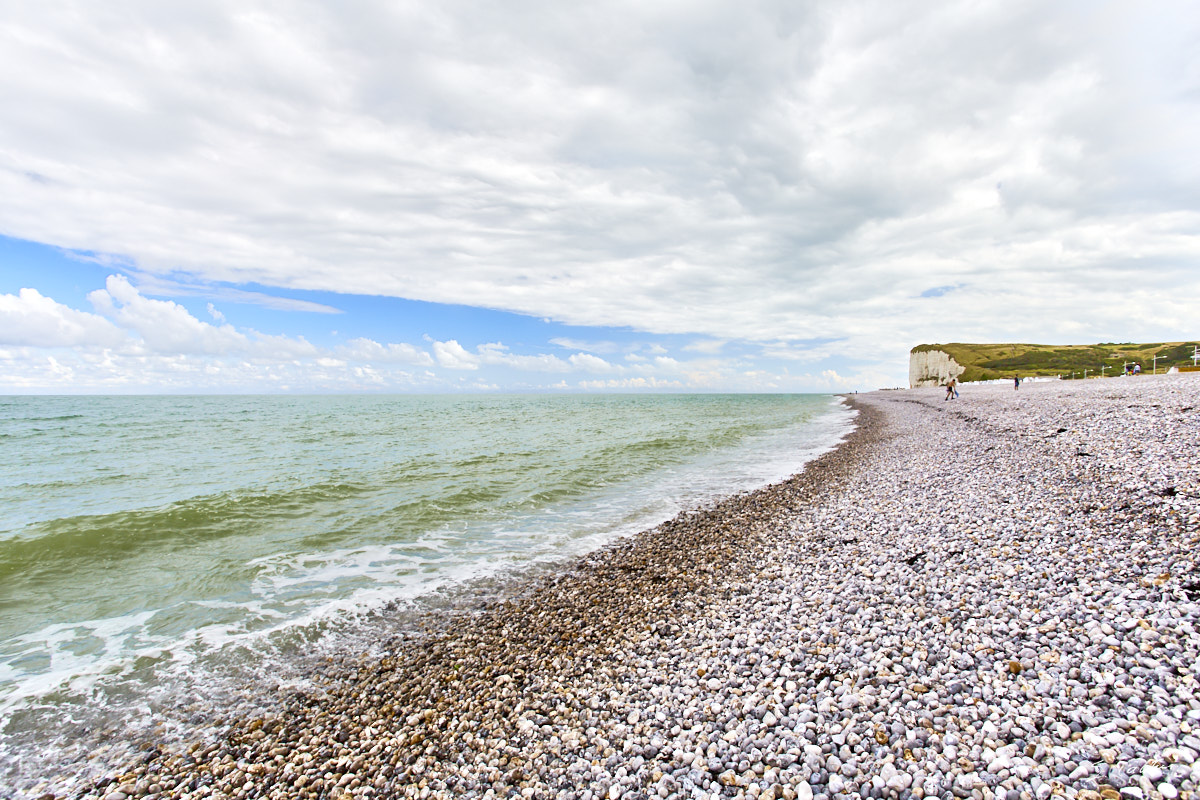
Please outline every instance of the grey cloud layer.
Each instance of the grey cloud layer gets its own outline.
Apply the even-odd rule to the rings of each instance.
[[[1192,135],[1200,129],[1197,19],[1186,4],[1136,4],[952,3],[519,3],[181,4],[113,3],[7,4],[0,39],[0,92],[8,113],[0,132],[0,233],[58,245],[120,254],[148,273],[184,270],[207,280],[378,294],[502,308],[574,323],[762,342],[841,338],[847,353],[884,342],[899,353],[922,339],[1170,338],[1194,333],[1200,169]],[[456,352],[446,342],[437,360],[467,366],[496,355]],[[1131,313],[1123,298],[1142,291],[1154,313]]]

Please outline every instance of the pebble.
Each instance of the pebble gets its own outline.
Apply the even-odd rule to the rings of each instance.
[[[580,559],[569,568],[376,654],[347,657],[318,689],[282,699],[277,714],[232,725],[221,739],[163,751],[71,792],[73,797],[241,798],[560,797],[581,800],[736,796],[792,800],[862,796],[896,798],[1199,798],[1200,664],[1200,375],[1183,375],[961,387],[961,398],[947,403],[936,388],[853,395],[859,427],[843,444],[786,481],[697,510]]]

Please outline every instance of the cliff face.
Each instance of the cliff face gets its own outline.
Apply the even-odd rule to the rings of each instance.
[[[909,379],[911,388],[926,386],[934,386],[943,385],[952,377],[956,378],[964,372],[966,368],[960,365],[945,352],[937,350],[910,353]]]

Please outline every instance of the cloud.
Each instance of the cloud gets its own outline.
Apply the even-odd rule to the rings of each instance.
[[[579,350],[591,353],[612,353],[618,351],[619,347],[615,342],[609,341],[586,341],[564,337],[556,337],[549,339],[550,343],[565,349],[574,350]]]
[[[1200,20],[1186,2],[1108,5],[1100,12],[1074,4],[918,2],[592,5],[565,15],[531,4],[319,2],[300,9],[257,2],[176,6],[121,0],[116,5],[76,3],[68,14],[31,2],[10,7],[0,37],[0,90],[17,113],[0,129],[0,233],[70,249],[96,261],[131,265],[146,279],[141,296],[180,296],[182,288],[155,290],[149,278],[179,283],[210,299],[333,313],[334,307],[233,288],[213,295],[212,283],[395,296],[513,311],[561,322],[740,343],[835,339],[829,350],[846,358],[870,350],[883,362],[930,338],[1037,341],[1184,338],[1193,334],[1200,238],[1200,167],[1189,132],[1200,128],[1195,81]],[[148,348],[194,354],[253,350],[244,334],[184,318],[171,305],[128,308],[110,290],[113,323],[136,330]],[[554,356],[466,349],[451,340],[431,347],[430,359],[447,369],[570,370]],[[1132,317],[1118,299],[1131,282],[1142,288],[1156,313]],[[606,355],[608,343],[561,340],[564,349]]]
[[[247,352],[257,358],[264,359],[290,360],[311,358],[318,355],[322,350],[309,342],[302,336],[271,335],[251,330],[252,339]]]
[[[767,343],[762,346],[761,353],[763,357],[788,361],[816,362],[829,357],[831,349],[829,342],[819,340],[811,342],[790,342],[784,341]]]
[[[87,295],[99,314],[76,310],[26,287],[16,295],[0,295],[0,345],[13,346],[0,352],[0,382],[16,390],[120,391],[271,390],[293,385],[314,389],[350,389],[380,382],[381,375],[365,364],[349,369],[339,353],[316,347],[302,336],[269,335],[250,330],[239,331],[227,323],[216,326],[200,321],[176,303],[145,298],[124,276],[109,276],[103,288]],[[367,353],[361,342],[352,342],[360,356],[383,356],[383,361],[405,360],[431,364],[433,359],[408,345],[377,346]],[[392,382],[410,383],[408,375],[394,372]],[[225,319],[210,302],[206,308],[217,321]]]
[[[641,344],[643,354],[629,353],[624,363],[613,363],[591,353],[575,352],[565,359],[546,352],[515,352],[502,342],[487,342],[468,349],[456,339],[440,341],[427,337],[428,349],[405,342],[382,343],[362,336],[331,347],[321,347],[300,336],[275,335],[202,322],[176,303],[145,298],[126,278],[111,275],[104,288],[88,296],[103,315],[78,311],[31,290],[0,297],[0,320],[10,323],[4,330],[25,332],[0,346],[0,382],[16,391],[457,391],[505,388],[600,391],[763,390],[837,388],[832,369],[823,375],[796,377],[753,366],[752,359],[711,356],[687,361],[658,353],[663,347]],[[539,381],[537,375],[597,375],[598,379]],[[407,372],[402,366],[424,366],[422,373]]]
[[[216,326],[198,320],[183,307],[174,302],[154,300],[144,297],[123,276],[110,276],[106,282],[106,288],[89,293],[88,298],[99,313],[114,320],[118,325],[135,330],[150,350],[157,353],[172,354],[229,354],[248,350],[249,342],[246,337],[227,324]]]
[[[407,343],[394,343],[383,345],[373,340],[361,337],[349,341],[340,351],[345,358],[355,361],[410,364],[420,366],[432,366],[435,362],[428,352]]]
[[[503,343],[486,343],[477,347],[474,353],[468,351],[455,340],[444,341],[434,341],[432,347],[437,363],[445,368],[459,370],[477,370],[484,366],[496,366],[519,371],[542,372],[564,372],[570,369],[571,365],[556,356],[548,354],[513,354]]]
[[[382,343],[362,336],[332,347],[317,346],[302,336],[273,335],[231,326],[210,302],[205,308],[218,325],[201,321],[178,303],[145,297],[126,277],[113,275],[87,297],[99,314],[79,311],[29,289],[0,297],[0,317],[6,337],[0,343],[12,349],[0,351],[0,379],[17,389],[125,390],[301,390],[438,389],[510,385],[517,374],[592,373],[619,377],[634,367],[641,377],[636,386],[650,387],[665,374],[683,374],[687,365],[667,356],[644,358],[627,368],[590,353],[577,352],[565,359],[549,352],[515,352],[502,342],[485,342],[470,350],[454,339],[439,341],[425,336],[429,349],[403,342]],[[468,384],[436,370],[477,373]],[[420,376],[395,368],[400,365],[432,368]],[[522,379],[521,388],[538,388],[538,384]],[[683,384],[667,381],[660,385],[677,387]]]
[[[444,342],[438,341],[433,342],[432,347],[434,357],[439,365],[448,369],[463,370],[478,370],[480,363],[480,356],[467,352],[455,339]]]
[[[104,317],[70,308],[42,295],[34,288],[22,288],[17,295],[8,294],[0,295],[0,345],[28,345],[40,347],[79,347],[86,348],[119,346],[127,340],[125,334]]]
[[[697,352],[711,355],[718,353],[724,348],[727,343],[725,340],[696,340],[682,347],[686,351]]]
[[[840,375],[836,370],[823,370],[820,376],[831,384],[844,387],[852,384],[853,380]]]
[[[681,390],[688,387],[680,380],[662,380],[655,378],[633,377],[631,378],[592,380],[579,381],[580,388],[589,391],[635,390]]]
[[[568,364],[556,356],[549,354],[516,354],[509,352],[508,348],[500,343],[487,343],[477,348],[481,363],[523,371],[542,372],[561,372],[569,369]]]
[[[222,301],[248,305],[254,305],[281,311],[295,311],[326,314],[341,314],[343,310],[324,304],[300,299],[281,297],[261,292],[242,290],[229,287],[190,283],[167,279],[133,270],[128,271],[138,276],[139,290],[142,294],[154,296],[190,296],[211,297]]]
[[[571,365],[582,370],[590,372],[612,372],[616,367],[600,357],[585,353],[576,353],[569,357],[569,361]]]

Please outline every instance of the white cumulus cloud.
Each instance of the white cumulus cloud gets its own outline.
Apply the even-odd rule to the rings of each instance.
[[[249,343],[246,337],[229,324],[215,326],[197,319],[181,305],[171,301],[162,301],[144,297],[123,276],[110,276],[106,282],[106,288],[89,293],[88,298],[99,313],[111,319],[120,326],[136,331],[150,350],[157,353],[208,354],[230,354],[245,351]]]
[[[614,365],[599,357],[588,353],[575,353],[568,359],[572,366],[585,371],[601,373],[606,372],[611,372],[615,369]]]
[[[390,343],[385,345],[364,337],[350,340],[340,351],[344,357],[354,361],[364,361],[384,363],[400,363],[421,366],[432,366],[435,362],[427,351],[407,343]]]
[[[126,342],[127,337],[120,329],[104,317],[65,306],[31,288],[22,288],[16,295],[8,294],[0,295],[0,345],[28,345],[42,347],[109,347],[118,346]]]
[[[449,340],[444,342],[440,341],[433,341],[432,348],[434,357],[439,365],[448,369],[463,370],[475,370],[479,368],[480,360],[479,356],[469,352],[459,344],[457,340]]]

